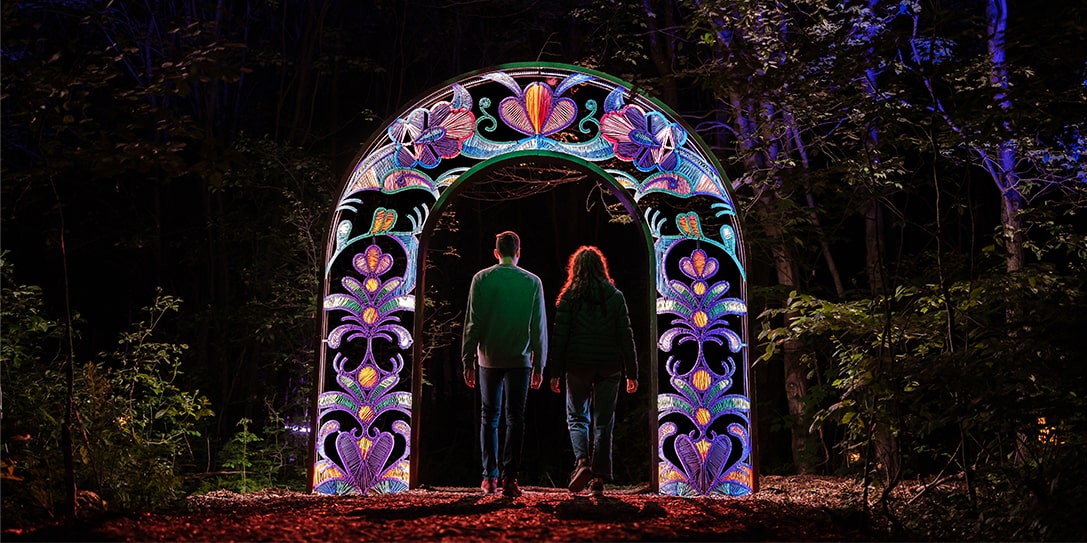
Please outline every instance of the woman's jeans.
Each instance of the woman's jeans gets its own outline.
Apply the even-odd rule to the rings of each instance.
[[[575,458],[590,458],[592,471],[594,476],[608,479],[612,478],[612,447],[615,410],[621,373],[611,368],[568,367],[566,371],[567,399],[567,415],[568,427]],[[591,423],[593,431],[592,441],[589,440],[589,431]]]
[[[498,427],[503,408],[506,415],[506,435],[501,475],[508,479],[517,479],[521,457],[524,429],[524,416],[531,375],[531,368],[493,368],[479,367],[479,382],[482,399],[481,422],[481,435],[483,478],[499,478],[498,453]],[[505,401],[503,406],[503,393],[505,389]]]

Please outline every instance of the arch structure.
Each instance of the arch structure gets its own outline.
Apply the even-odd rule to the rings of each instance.
[[[649,426],[656,435],[657,470],[648,475],[661,494],[740,496],[756,490],[747,337],[746,279],[740,232],[727,180],[707,146],[670,109],[614,77],[575,66],[535,63],[506,65],[470,74],[443,86],[408,107],[370,141],[347,176],[335,210],[326,252],[320,356],[316,377],[311,490],[318,493],[355,494],[399,492],[411,487],[413,432],[413,390],[421,390],[421,364],[415,336],[420,332],[420,240],[447,193],[467,177],[499,162],[540,156],[587,166],[635,205],[630,218],[640,222],[653,255],[645,278],[654,278],[656,322],[649,325],[654,341],[646,384],[656,388]]]

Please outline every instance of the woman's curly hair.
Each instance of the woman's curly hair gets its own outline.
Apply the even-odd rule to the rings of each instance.
[[[614,286],[614,282],[610,276],[607,261],[602,252],[596,246],[581,246],[570,256],[566,269],[566,280],[556,300],[556,305],[567,296],[572,301],[586,299],[597,290],[595,286],[602,281]]]

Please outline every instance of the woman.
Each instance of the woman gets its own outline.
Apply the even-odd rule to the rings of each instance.
[[[566,379],[566,407],[569,433],[576,460],[568,488],[577,494],[588,485],[594,495],[602,495],[604,479],[612,478],[612,438],[619,383],[625,376],[627,394],[637,391],[637,362],[632,331],[624,295],[615,287],[608,272],[607,261],[599,249],[592,246],[581,246],[568,260],[566,281],[556,301],[557,309],[553,333],[550,389],[559,394],[562,376]],[[592,440],[588,432],[592,426]]]

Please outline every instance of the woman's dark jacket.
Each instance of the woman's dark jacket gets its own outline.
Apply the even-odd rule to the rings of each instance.
[[[600,281],[576,297],[567,292],[558,303],[551,343],[552,350],[551,375],[556,378],[564,375],[566,368],[573,366],[623,370],[627,379],[637,380],[637,361],[632,330],[624,295],[610,283]]]

